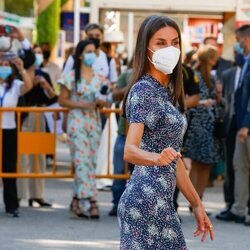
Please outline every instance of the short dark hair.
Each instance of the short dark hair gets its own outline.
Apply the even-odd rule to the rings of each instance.
[[[236,28],[236,33],[238,33],[242,36],[246,37],[250,37],[250,25],[248,24],[244,25],[243,25],[237,29]]]
[[[101,30],[100,31],[103,35],[104,31],[103,28],[98,24],[94,23],[90,23],[84,27],[86,28],[84,29],[86,33],[87,33],[92,30],[95,29]]]
[[[217,44],[217,38],[213,36],[208,36],[204,38],[203,43],[204,44],[206,44],[208,40],[214,40]]]

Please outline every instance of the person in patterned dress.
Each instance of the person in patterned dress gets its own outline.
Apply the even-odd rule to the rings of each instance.
[[[59,104],[70,109],[67,121],[67,132],[69,139],[69,143],[72,161],[74,166],[75,172],[73,187],[73,199],[71,203],[70,210],[71,214],[76,217],[83,218],[89,217],[94,218],[99,218],[98,207],[96,203],[96,190],[95,175],[97,155],[101,133],[101,124],[99,110],[100,107],[108,104],[106,102],[96,98],[99,94],[103,84],[107,85],[108,83],[103,76],[99,75],[92,70],[92,66],[96,58],[96,48],[92,40],[84,40],[79,42],[76,49],[74,70],[70,72],[59,81],[61,88],[59,99]]]
[[[193,187],[187,174],[179,153],[186,127],[186,119],[184,115],[184,105],[180,48],[181,41],[180,30],[174,21],[165,16],[157,16],[153,15],[145,19],[140,28],[136,44],[134,64],[130,89],[124,100],[124,114],[129,122],[129,126],[124,153],[124,159],[129,162],[135,164],[134,171],[120,200],[118,207],[118,213],[120,228],[120,250],[133,250],[137,249],[144,250],[164,250],[168,249],[181,250],[187,249],[180,222],[173,204],[173,196],[176,185],[192,205],[197,226],[194,236],[202,235],[202,242],[210,233],[210,239],[214,239],[213,227],[205,212],[204,208],[198,195]]]
[[[218,52],[216,47],[209,45],[205,45],[197,51],[198,59],[198,64],[195,73],[199,80],[200,94],[200,98],[199,105],[190,109],[188,112],[189,120],[189,126],[185,135],[184,150],[183,155],[191,159],[192,161],[191,165],[190,178],[199,196],[202,197],[208,182],[210,173],[213,165],[219,162],[221,158],[221,144],[214,134],[215,112],[215,84],[210,73],[218,58]]]

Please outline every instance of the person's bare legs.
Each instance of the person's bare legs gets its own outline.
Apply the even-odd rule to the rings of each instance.
[[[190,174],[190,178],[196,190],[200,197],[202,197],[208,182],[212,166],[212,164],[204,164],[200,162],[192,160],[192,166]]]

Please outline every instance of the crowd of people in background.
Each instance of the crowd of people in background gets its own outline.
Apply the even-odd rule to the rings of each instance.
[[[9,26],[12,30],[5,34],[0,34],[0,42],[2,50],[0,54],[0,99],[1,107],[15,107],[19,106],[42,107],[49,107],[54,104],[69,108],[69,112],[66,118],[66,130],[71,157],[75,173],[70,210],[72,216],[79,218],[99,218],[96,183],[94,178],[97,159],[97,150],[100,143],[101,134],[107,118],[99,113],[101,107],[109,108],[113,104],[120,108],[123,99],[130,86],[132,72],[134,68],[133,59],[124,57],[125,49],[124,43],[108,44],[103,41],[103,29],[100,24],[90,23],[85,28],[86,37],[78,43],[76,47],[68,48],[62,69],[51,60],[51,49],[48,43],[32,45],[15,26]],[[250,144],[249,130],[250,126],[250,25],[244,25],[236,30],[236,42],[233,48],[234,54],[234,61],[223,59],[219,50],[216,37],[206,37],[200,46],[187,53],[182,64],[182,72],[184,88],[185,113],[187,117],[187,127],[182,147],[182,155],[191,180],[200,198],[204,196],[205,190],[212,177],[212,169],[221,162],[225,165],[224,182],[224,195],[226,206],[215,218],[225,221],[235,221],[250,226],[249,174]],[[19,204],[22,199],[28,199],[30,207],[35,203],[43,207],[49,207],[53,205],[46,201],[44,195],[45,180],[41,179],[27,180],[17,180],[13,178],[3,178],[3,194],[6,213],[14,217],[19,217]],[[3,172],[15,172],[17,161],[17,140],[16,121],[14,113],[4,112],[2,118],[3,143],[2,152]],[[125,170],[125,163],[123,155],[128,125],[126,119],[122,116],[117,116],[118,128],[116,140],[114,147],[114,174],[123,174]],[[112,187],[113,206],[108,215],[117,217],[117,210],[120,199],[126,187],[126,180],[114,180]],[[23,114],[21,126],[23,131],[35,131],[35,114]],[[35,161],[32,155],[23,155],[21,159],[21,166],[22,172],[33,171]],[[45,117],[42,113],[39,118],[39,130],[50,132],[49,125]],[[46,172],[47,155],[39,155],[39,172]],[[19,40],[21,46],[17,53],[13,53],[10,49],[13,38]],[[174,196],[174,204],[178,212],[178,189],[176,188]],[[133,172],[133,164],[129,164],[129,170]]]

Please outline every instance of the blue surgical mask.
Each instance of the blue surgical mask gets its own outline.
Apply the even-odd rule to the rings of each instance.
[[[12,74],[12,68],[9,66],[0,66],[0,78],[5,80],[6,79]]]
[[[42,63],[44,59],[43,56],[43,54],[35,54],[36,59],[35,62],[35,66],[40,66]]]
[[[89,53],[86,53],[84,54],[83,63],[84,64],[88,66],[92,66],[96,59],[96,54],[93,52]]]
[[[243,54],[243,49],[238,42],[234,45],[234,49],[237,54]]]

